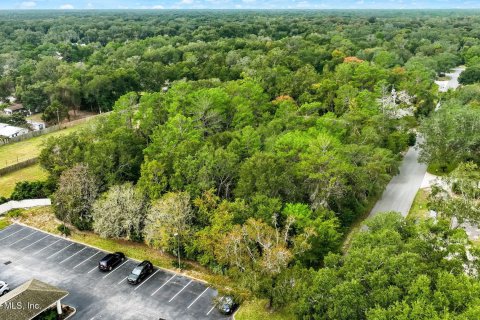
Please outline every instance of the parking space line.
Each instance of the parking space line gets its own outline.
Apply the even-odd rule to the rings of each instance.
[[[79,266],[85,262],[89,260],[95,256],[97,254],[101,252],[99,251],[98,251],[92,255],[88,258],[84,260],[72,268],[73,269],[77,268]]]
[[[79,251],[72,255],[61,261],[60,264],[68,260],[81,252],[87,248],[88,247],[85,247],[83,248]]]
[[[113,270],[109,272],[107,272],[109,273],[102,278],[104,279],[108,276],[110,275],[117,270],[121,268],[121,266],[122,266],[127,262],[130,260],[126,259],[123,263]]]
[[[171,298],[168,302],[169,302],[173,301],[185,288],[194,280],[190,280],[184,287]]]
[[[11,246],[25,239],[38,232],[39,231],[34,231],[34,232],[14,242],[8,245]]]
[[[20,228],[22,229],[18,230],[4,238],[0,239],[0,241],[2,241],[21,231],[25,229],[24,228]]]
[[[34,255],[41,252],[54,244],[60,241],[62,239],[58,239],[58,240],[49,245],[38,251],[32,254]]]
[[[119,282],[116,284],[118,285],[128,278],[128,276],[127,276],[124,278]]]
[[[97,266],[96,266],[88,272],[86,273],[91,273],[92,272],[99,267]]]
[[[212,312],[215,307],[214,305],[207,313],[206,315],[208,315]]]
[[[156,271],[147,278],[139,285],[133,290],[135,291],[139,288],[146,282],[151,278],[158,272],[160,271],[160,269],[156,269],[158,270]]]
[[[6,227],[1,230],[0,229],[0,234],[5,232],[6,231],[10,229],[17,224],[12,224]]]
[[[20,251],[25,249],[35,244],[36,243],[37,243],[42,240],[49,236],[48,233],[47,235],[40,239],[28,245],[27,246],[20,249],[19,249]]]
[[[46,260],[47,260],[61,252],[74,244],[75,243],[71,243],[71,244],[65,247],[59,251],[58,251],[55,253],[47,257]]]
[[[175,274],[170,278],[161,286],[155,291],[150,295],[152,296],[165,286],[167,284],[174,278],[176,277],[176,274]]]
[[[196,299],[191,302],[191,304],[186,308],[188,309],[204,294],[209,288],[208,286],[200,295],[196,297]]]

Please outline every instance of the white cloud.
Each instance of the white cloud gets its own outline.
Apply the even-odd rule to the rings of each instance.
[[[71,4],[64,4],[60,6],[60,9],[74,9],[74,6]]]
[[[152,6],[152,9],[163,9],[165,8],[161,5],[156,5]]]
[[[20,8],[25,9],[32,8],[36,7],[37,3],[33,1],[25,1],[20,4]]]
[[[87,8],[94,8],[94,5],[90,2],[88,3],[87,4]]]
[[[182,0],[181,3],[182,4],[192,4],[193,2],[193,0]]]

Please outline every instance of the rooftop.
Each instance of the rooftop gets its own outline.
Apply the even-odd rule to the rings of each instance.
[[[68,291],[66,291],[38,280],[36,279],[31,279],[0,298],[0,319],[19,320],[28,320],[34,317],[57,302],[59,300],[68,295]],[[7,306],[12,306],[15,308],[10,308]],[[22,308],[18,308],[18,306],[22,306]]]

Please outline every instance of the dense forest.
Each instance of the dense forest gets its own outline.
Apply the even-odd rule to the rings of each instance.
[[[143,242],[162,251],[190,259],[232,279],[239,300],[254,296],[268,299],[271,309],[291,308],[301,319],[474,319],[480,317],[478,273],[465,274],[467,250],[465,234],[442,223],[408,221],[392,213],[370,221],[368,230],[355,237],[348,254],[342,256],[341,243],[352,224],[363,216],[397,170],[403,151],[415,144],[417,128],[423,133],[423,160],[453,170],[460,162],[470,163],[470,169],[480,162],[479,110],[480,80],[480,14],[461,11],[395,11],[334,11],[314,12],[251,11],[81,12],[0,13],[0,100],[13,95],[32,112],[43,112],[45,121],[56,122],[58,114],[67,117],[69,109],[111,113],[81,132],[47,141],[39,161],[51,176],[39,192],[51,190],[56,217],[82,230],[92,230],[104,237]],[[462,63],[468,67],[461,80],[465,87],[440,96],[434,81],[438,75]],[[443,109],[435,113],[434,108],[441,99]]]

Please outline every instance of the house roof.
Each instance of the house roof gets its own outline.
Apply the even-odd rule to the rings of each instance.
[[[0,123],[0,136],[9,137],[11,137],[16,134],[26,129],[21,127],[17,127],[2,123]]]
[[[12,111],[16,111],[22,109],[23,109],[23,105],[21,104],[12,104],[12,105],[4,109],[8,109]]]
[[[27,320],[31,319],[48,308],[59,300],[68,295],[68,291],[63,290],[54,286],[48,284],[36,279],[31,279],[0,298],[0,319],[19,320]],[[14,306],[16,309],[8,308],[8,306]]]

